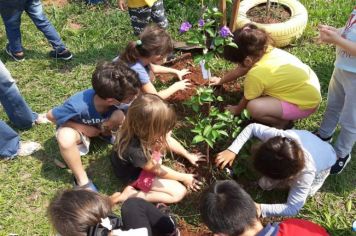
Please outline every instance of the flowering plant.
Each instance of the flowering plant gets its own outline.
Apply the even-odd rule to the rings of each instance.
[[[232,34],[227,26],[219,27],[219,21],[223,14],[216,7],[212,8],[206,8],[201,17],[196,24],[192,25],[190,22],[186,21],[182,23],[180,29],[180,33],[188,34],[188,44],[196,45],[203,48],[203,55],[199,55],[194,58],[194,62],[198,63],[204,60],[205,64],[205,68],[208,69],[212,68],[211,60],[217,55],[223,53],[223,48],[227,45],[237,47],[232,38]]]

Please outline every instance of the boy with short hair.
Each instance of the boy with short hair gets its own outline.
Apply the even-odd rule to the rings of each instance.
[[[305,235],[312,236],[324,236],[329,235],[325,229],[320,226],[309,221],[298,219],[288,219],[278,223],[269,224],[264,228],[259,218],[260,213],[257,209],[256,204],[252,199],[249,194],[242,189],[234,180],[226,180],[224,181],[218,181],[215,183],[206,191],[201,200],[200,209],[203,221],[216,236],[268,236],[280,236],[284,235],[293,236]]]
[[[62,105],[55,107],[47,113],[47,118],[57,124],[57,131],[56,136],[61,154],[65,162],[72,171],[74,175],[74,185],[77,187],[85,188],[97,191],[96,187],[88,177],[83,167],[80,156],[89,153],[90,138],[100,136],[108,139],[112,138],[111,131],[116,131],[122,123],[125,117],[122,109],[127,106],[136,96],[140,88],[140,84],[137,74],[124,63],[105,63],[98,65],[92,77],[92,89],[88,89],[80,92],[72,96]]]

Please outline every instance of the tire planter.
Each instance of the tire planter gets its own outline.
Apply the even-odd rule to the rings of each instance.
[[[252,8],[256,6],[261,4],[266,3],[266,0],[243,0],[240,5],[239,13],[237,17],[236,28],[240,28],[247,23],[252,23],[266,30],[274,41],[275,46],[279,47],[283,47],[288,45],[294,40],[301,36],[306,26],[308,18],[308,14],[306,9],[299,1],[295,0],[272,0],[271,3],[276,3],[280,4],[290,10],[291,16],[287,21],[281,23],[265,24],[254,22],[250,20],[247,16],[247,12]]]

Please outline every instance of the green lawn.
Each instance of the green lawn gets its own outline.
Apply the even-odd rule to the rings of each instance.
[[[59,104],[76,92],[90,87],[90,78],[97,62],[104,60],[111,60],[127,43],[133,36],[127,12],[118,11],[114,4],[104,7],[91,7],[83,5],[80,1],[71,1],[68,5],[60,6],[46,5],[46,13],[75,56],[71,62],[63,62],[50,59],[47,54],[51,48],[45,39],[25,14],[22,19],[22,36],[26,54],[26,60],[20,63],[14,62],[1,50],[0,57],[15,78],[23,95],[34,111],[44,112]],[[36,140],[42,144],[43,149],[31,156],[8,161],[0,161],[0,235],[8,235],[13,232],[22,235],[54,235],[46,216],[46,209],[49,201],[58,190],[71,187],[72,179],[70,171],[57,168],[52,160],[61,157],[54,137],[55,129],[54,125],[40,125],[26,131],[19,131],[22,140]],[[320,23],[330,24],[339,27],[343,26],[355,4],[353,0],[302,0],[309,13],[309,23],[303,37],[286,50],[296,55],[312,67],[319,76],[324,100],[318,113],[307,119],[297,123],[297,128],[315,130],[320,122],[324,110],[328,83],[332,72],[335,55],[334,48],[315,44],[312,38],[316,36],[316,26]],[[310,198],[298,217],[309,219],[322,225],[334,235],[352,235],[351,224],[356,218],[355,204],[356,200],[356,163],[354,159],[342,174],[329,177],[324,185],[314,198]],[[89,154],[83,160],[88,172],[103,194],[110,194],[122,187],[113,175],[108,157],[111,147],[99,141],[94,143]],[[170,31],[175,39],[181,39],[177,30],[181,22],[186,19],[197,19],[199,1],[189,0],[185,1],[189,7],[185,7],[179,0],[165,0],[170,23]],[[174,212],[183,220],[194,226],[198,225],[200,221],[196,206],[197,194],[185,198],[183,202],[173,207]],[[265,193],[257,189],[251,189],[251,195],[258,202],[281,198],[286,195],[277,192]],[[0,23],[0,50],[6,46],[6,40],[3,24]],[[9,121],[5,114],[1,109],[0,118]],[[224,69],[227,63],[219,63],[220,69]],[[241,161],[241,167],[248,166],[245,162]],[[190,140],[181,140],[189,146]],[[249,170],[244,170],[245,175],[249,174]]]

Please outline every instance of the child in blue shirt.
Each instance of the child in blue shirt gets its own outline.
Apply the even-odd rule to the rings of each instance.
[[[96,187],[88,177],[81,162],[80,156],[87,154],[89,150],[90,138],[98,136],[102,136],[105,138],[112,138],[111,131],[117,130],[123,121],[125,117],[123,110],[119,109],[134,99],[138,93],[140,84],[136,73],[123,63],[103,63],[97,67],[92,77],[92,85],[93,89],[88,89],[80,92],[72,96],[62,105],[55,107],[47,113],[47,118],[57,124],[57,131],[56,136],[61,154],[68,167],[73,171],[75,186],[91,189],[97,191]]]

